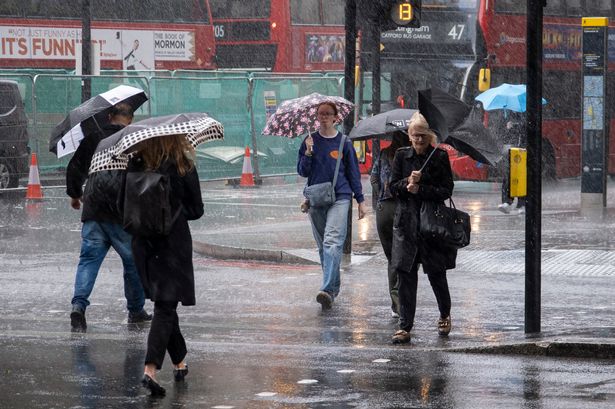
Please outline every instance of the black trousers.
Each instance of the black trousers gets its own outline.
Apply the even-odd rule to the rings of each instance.
[[[391,300],[391,309],[395,312],[399,312],[398,281],[397,274],[391,263],[392,251],[393,227],[394,218],[396,207],[396,200],[385,200],[377,204],[376,220],[378,235],[386,257],[388,262],[387,264],[388,284],[389,292]]]
[[[174,302],[156,301],[154,305],[154,312],[148,337],[145,364],[155,364],[157,369],[161,368],[167,350],[174,365],[181,363],[184,359],[187,353],[185,341],[180,330],[178,317],[176,309],[179,302]]]
[[[418,271],[419,263],[415,262],[410,271],[397,270],[399,281],[400,322],[400,329],[407,331],[411,330],[413,326],[416,308],[416,304],[418,277]],[[433,291],[436,298],[441,319],[450,315],[451,305],[451,300],[445,271],[425,271],[429,279]]]

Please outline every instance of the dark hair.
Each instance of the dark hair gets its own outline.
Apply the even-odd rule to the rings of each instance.
[[[328,105],[329,106],[333,109],[335,117],[336,116],[338,115],[338,110],[336,104],[330,101],[325,101],[318,105],[318,109],[319,108],[324,105]]]
[[[132,118],[134,114],[134,111],[131,105],[127,103],[123,102],[122,102],[113,106],[110,113],[111,117],[112,116],[120,115]]]
[[[397,150],[402,147],[411,146],[410,142],[409,137],[407,133],[400,130],[393,133],[392,137],[392,141],[391,145],[383,150],[382,153],[385,153],[388,157],[388,158],[392,160]]]

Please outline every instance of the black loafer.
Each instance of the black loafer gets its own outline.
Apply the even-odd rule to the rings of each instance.
[[[175,381],[183,381],[186,375],[189,373],[188,367],[187,364],[184,368],[180,369],[173,369],[173,372]]]
[[[165,396],[166,392],[166,390],[159,384],[147,374],[145,374],[141,382],[144,387],[150,390],[152,396]]]

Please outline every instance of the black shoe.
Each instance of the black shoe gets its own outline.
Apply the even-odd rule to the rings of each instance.
[[[152,315],[147,313],[143,308],[141,311],[135,313],[131,312],[128,313],[128,323],[131,324],[141,323],[152,320]]]
[[[71,327],[73,332],[86,332],[87,327],[85,315],[85,311],[77,305],[73,305],[72,310],[70,315],[71,323]]]
[[[175,381],[183,381],[185,377],[189,372],[188,370],[188,366],[186,365],[184,368],[180,369],[173,369],[173,372]]]
[[[150,390],[152,396],[165,396],[166,392],[164,388],[148,375],[146,374],[145,373],[141,382],[144,387]]]
[[[332,308],[333,301],[333,297],[328,293],[324,291],[319,291],[316,297],[316,301],[321,304],[322,308],[322,310],[328,310]]]

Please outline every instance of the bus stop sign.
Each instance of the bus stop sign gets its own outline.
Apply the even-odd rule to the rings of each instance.
[[[582,19],[583,37],[583,117],[581,158],[581,207],[592,207],[601,204],[606,207],[606,160],[607,144],[606,140],[608,135],[605,113],[607,59],[608,19],[601,17],[586,17]]]

